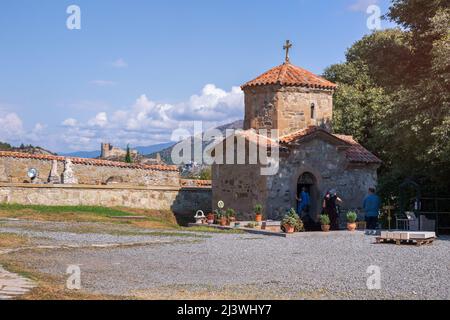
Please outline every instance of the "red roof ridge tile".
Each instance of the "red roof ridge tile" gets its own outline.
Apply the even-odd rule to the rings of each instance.
[[[125,168],[139,169],[159,171],[178,171],[177,166],[169,165],[149,165],[128,163],[120,162],[98,159],[85,158],[73,157],[68,157],[52,155],[33,154],[17,152],[7,151],[0,151],[0,157],[8,157],[29,159],[48,160],[52,160],[63,161],[69,159],[75,164],[80,164],[102,166],[107,166]]]

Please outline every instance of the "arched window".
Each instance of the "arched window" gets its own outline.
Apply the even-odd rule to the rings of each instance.
[[[315,119],[315,104],[313,103],[311,103],[311,119]]]

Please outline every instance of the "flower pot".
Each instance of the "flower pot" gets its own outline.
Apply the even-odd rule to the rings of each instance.
[[[207,215],[207,223],[210,224],[214,224],[214,220],[215,220],[214,214],[211,214],[211,213]]]
[[[229,224],[230,224],[236,221],[236,218],[234,217],[229,217],[228,220]]]
[[[226,226],[228,221],[227,220],[225,217],[223,219],[222,217],[219,221],[220,226]]]
[[[262,222],[262,214],[258,213],[257,212],[255,219],[256,222]]]
[[[356,222],[352,222],[354,223],[347,223],[347,227],[348,231],[355,231],[357,226]]]
[[[328,225],[321,225],[321,228],[323,232],[328,232],[330,231],[330,227],[332,226]]]
[[[295,229],[294,227],[289,225],[285,225],[285,227],[284,225],[285,233],[291,234],[289,233],[294,233]]]

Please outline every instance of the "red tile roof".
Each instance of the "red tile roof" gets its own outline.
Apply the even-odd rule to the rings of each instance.
[[[352,146],[346,150],[347,158],[350,162],[361,163],[375,163],[380,164],[383,162],[379,158],[366,149],[356,141],[354,139],[352,136],[335,134],[335,136],[344,141],[345,141]]]
[[[327,89],[335,89],[337,85],[304,69],[293,65],[288,62],[269,70],[253,80],[248,82],[241,87],[243,89],[247,87],[275,84],[290,86],[300,86],[312,88]]]
[[[154,165],[132,164],[122,162],[118,162],[105,160],[84,158],[68,157],[49,155],[36,154],[32,154],[16,152],[4,151],[0,151],[0,157],[7,157],[28,159],[47,160],[52,160],[63,161],[69,158],[71,159],[72,163],[77,164],[114,167],[149,170],[158,171],[178,171],[177,166],[161,165]]]
[[[319,127],[315,126],[311,126],[305,129],[300,130],[280,138],[280,144],[288,144],[306,137],[315,133],[320,132],[324,133],[341,141],[347,145],[346,152],[346,156],[349,161],[353,163],[372,163],[379,164],[383,162],[377,157],[361,145],[350,136],[346,135],[332,134],[325,130]]]

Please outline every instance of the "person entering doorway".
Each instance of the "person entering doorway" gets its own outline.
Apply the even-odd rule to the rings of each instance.
[[[331,223],[331,229],[334,230],[339,230],[339,223],[338,218],[337,205],[338,203],[342,203],[342,201],[337,195],[337,191],[333,189],[329,191],[328,191],[324,197],[322,205],[323,209],[323,213],[329,216]]]
[[[306,189],[306,187],[302,187],[299,196],[296,196],[296,198],[298,202],[297,210],[300,217],[302,217],[304,212],[306,213],[309,211],[310,201],[310,196]]]

